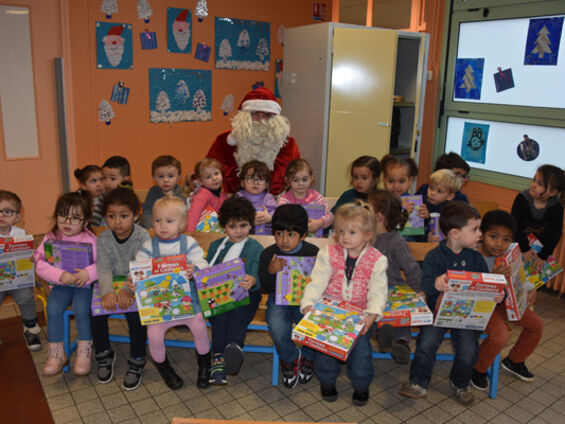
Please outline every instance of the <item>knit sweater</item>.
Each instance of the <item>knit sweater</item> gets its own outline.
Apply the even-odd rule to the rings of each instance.
[[[164,194],[162,190],[159,186],[155,185],[148,191],[147,195],[143,204],[142,223],[142,227],[147,228],[152,228],[153,226],[152,220],[153,214],[153,207],[156,201],[164,196]],[[175,197],[179,197],[181,199],[186,203],[186,199],[182,192],[182,188],[177,184],[174,189],[172,193]]]
[[[292,204],[307,205],[311,204],[318,205],[323,205],[325,208],[324,214],[322,218],[323,222],[323,228],[327,228],[332,224],[333,220],[333,215],[330,211],[325,199],[320,193],[310,188],[304,198],[297,198],[292,191],[288,191],[283,194],[279,199],[279,205],[288,204]]]
[[[221,206],[227,197],[225,193],[221,192],[217,195],[205,187],[200,187],[193,196],[190,208],[187,217],[187,225],[186,230],[189,232],[194,232],[199,221],[201,213],[208,206],[212,207],[218,214]]]

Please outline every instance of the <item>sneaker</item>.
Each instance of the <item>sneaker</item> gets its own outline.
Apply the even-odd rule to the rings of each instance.
[[[220,354],[215,354],[212,364],[210,368],[210,373],[209,384],[214,385],[227,385],[227,376],[225,370],[225,366],[224,357]]]
[[[155,362],[155,365],[158,371],[165,383],[170,389],[175,390],[181,388],[183,384],[183,380],[179,377],[171,366],[167,358],[166,357],[164,362],[160,363]]]
[[[427,390],[418,384],[412,383],[404,383],[399,393],[399,395],[410,398],[415,399],[419,399],[427,397]]]
[[[37,351],[41,350],[42,347],[41,342],[39,335],[39,333],[35,334],[30,331],[29,329],[25,329],[23,335],[26,342],[27,348],[31,351]]]
[[[357,406],[365,406],[368,402],[369,396],[369,392],[368,390],[364,391],[359,391],[355,390],[352,396],[352,403]]]
[[[298,366],[301,360],[301,354],[300,352],[298,358],[291,362],[281,361],[282,369],[282,378],[284,386],[290,389],[295,387],[298,382],[299,367]]]
[[[460,404],[464,406],[469,406],[473,404],[474,400],[474,396],[468,385],[466,388],[457,388],[450,379],[450,384],[454,391],[455,395],[455,400]]]
[[[388,324],[383,324],[378,330],[377,337],[379,348],[381,352],[390,352],[391,350],[394,335],[393,333],[394,331],[392,326]]]
[[[503,369],[523,381],[528,382],[532,382],[534,379],[534,375],[529,371],[524,362],[518,363],[511,361],[509,357],[506,357],[501,363]]]
[[[88,375],[91,369],[92,341],[79,340],[77,344],[77,353],[75,361],[73,368],[73,374],[81,376]]]
[[[138,388],[142,381],[143,369],[146,363],[146,359],[144,357],[138,358],[131,358],[131,356],[128,360],[128,368],[122,384],[123,388],[128,391]]]
[[[483,391],[487,390],[489,387],[489,381],[486,373],[482,373],[477,371],[473,368],[472,373],[471,384],[475,389]]]
[[[410,347],[407,341],[400,339],[402,340],[395,341],[392,345],[391,351],[391,355],[397,364],[408,364],[410,361]]]
[[[300,384],[305,384],[309,382],[313,377],[313,365],[314,361],[308,360],[303,357],[300,363],[299,371],[298,380]]]
[[[336,401],[338,397],[338,393],[335,386],[329,387],[325,387],[321,384],[321,395],[323,400],[327,402],[334,402]]]
[[[98,364],[97,367],[97,378],[99,383],[105,384],[109,383],[113,379],[114,371],[114,365],[116,357],[112,350],[109,349],[99,353],[95,353],[95,358]]]
[[[225,365],[225,373],[231,375],[235,375],[239,373],[241,366],[243,362],[243,352],[241,347],[236,343],[231,343],[226,346],[224,351]]]

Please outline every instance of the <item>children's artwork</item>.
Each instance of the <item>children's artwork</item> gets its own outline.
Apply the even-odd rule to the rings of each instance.
[[[518,243],[512,243],[504,254],[500,257],[495,258],[495,266],[506,266],[510,268],[511,276],[507,278],[508,282],[506,290],[507,295],[505,299],[505,303],[507,315],[509,321],[517,321],[521,319],[525,310],[528,305],[528,296],[527,294],[529,287],[532,287],[527,280],[524,269],[521,251]]]
[[[547,18],[530,19],[526,43],[524,65],[557,65],[559,49],[563,26],[564,16]]]
[[[195,231],[200,232],[213,232],[215,233],[223,231],[219,224],[218,215],[214,209],[210,206],[206,206],[206,208],[202,211],[197,225]]]
[[[198,20],[198,22],[202,22],[204,17],[208,17],[208,11],[207,0],[198,0],[196,5],[195,8],[195,16],[197,16]]]
[[[418,210],[423,203],[423,195],[407,195],[401,196],[403,203],[408,202],[413,203],[414,207],[403,229],[400,233],[402,236],[425,235],[425,226],[424,219],[418,215]]]
[[[311,280],[311,273],[317,257],[284,256],[286,262],[282,270],[277,273],[276,278],[275,305],[294,306],[299,305],[303,295],[305,287]]]
[[[500,92],[514,87],[514,82],[511,68],[504,70],[501,69],[503,68],[497,67],[498,72],[494,74],[495,87],[497,92]]]
[[[388,292],[388,300],[383,314],[383,318],[377,323],[379,327],[384,324],[388,324],[394,327],[405,327],[429,325],[433,324],[433,315],[425,302],[407,285],[398,285],[396,286],[390,286]]]
[[[282,24],[281,24],[278,29],[277,34],[277,41],[284,46],[285,35],[286,29],[284,25]]]
[[[0,292],[29,287],[33,287],[35,283],[34,263],[32,261],[34,251],[33,246],[33,236],[28,235],[21,237],[14,238],[8,237],[0,238]]]
[[[215,17],[215,33],[216,69],[223,69],[246,70],[261,70],[265,71],[269,70],[270,62],[270,23],[265,22],[226,18],[221,18]]]
[[[131,24],[103,22],[96,22],[97,58],[97,67],[100,69],[133,69],[132,27]]]
[[[522,141],[518,144],[517,149],[517,154],[522,160],[527,161],[533,161],[538,157],[540,152],[540,148],[539,144],[536,140],[529,138],[527,134],[525,134]]]
[[[308,215],[309,220],[317,219],[321,219],[324,215],[325,211],[325,205],[311,204],[302,205],[306,211]],[[309,232],[308,235],[310,237],[323,237],[323,228],[320,228],[314,233]]]
[[[249,294],[248,290],[241,287],[240,284],[245,276],[244,263],[242,259],[238,258],[233,260],[218,264],[211,267],[195,271],[193,274],[203,315],[206,318],[212,317],[237,308],[250,303]]]
[[[233,94],[229,93],[231,94],[226,95],[223,100],[222,102],[221,109],[222,110],[224,115],[227,116],[234,108],[234,101]]]
[[[477,163],[484,164],[486,160],[486,155],[488,136],[490,125],[467,122],[465,122],[464,125],[461,148],[461,156],[464,160]]]
[[[308,312],[292,331],[292,339],[316,350],[341,360],[345,361],[358,339],[363,326],[360,321],[365,318],[361,309],[342,301],[338,301],[323,297],[320,301],[315,304],[312,311]]]
[[[149,0],[137,0],[137,15],[139,19],[143,19],[145,24],[150,22],[150,16],[154,15],[153,14],[153,11],[148,1]]]
[[[195,59],[200,60],[204,62],[208,62],[211,52],[211,48],[205,43],[198,43],[195,54]]]
[[[156,32],[151,32],[147,30],[145,31],[140,33],[140,39],[142,51],[143,50],[157,49],[157,43]]]
[[[469,58],[459,59],[459,57],[456,61],[454,89],[454,98],[460,98],[480,100],[484,65],[484,58]]]
[[[175,256],[165,257],[130,262],[130,273],[132,280],[137,286],[135,296],[140,319],[142,325],[178,320],[193,316],[192,300],[196,293],[192,293],[188,277],[186,255],[179,255]]]
[[[117,0],[102,0],[101,5],[100,11],[104,13],[105,13],[107,19],[111,19],[112,15],[117,13],[118,11],[118,5]]]
[[[129,308],[123,309],[116,305],[116,309],[110,310],[105,309],[102,305],[102,298],[100,284],[96,281],[93,285],[93,291],[91,305],[91,311],[93,316],[106,315],[126,313],[130,312],[134,312],[138,310],[136,302],[133,303]],[[113,279],[113,289],[116,295],[118,295],[120,291],[126,283],[126,276],[115,276]]]
[[[93,248],[91,243],[86,243],[58,240],[47,240],[44,244],[45,260],[51,265],[57,268],[74,274],[77,269],[83,269],[94,263],[93,260]]]
[[[98,109],[98,121],[101,122],[105,122],[106,125],[110,125],[112,119],[115,115],[114,111],[110,104],[107,100],[104,99],[100,101]]]
[[[261,87],[264,87],[264,81],[258,81],[258,80],[254,82],[251,87],[253,91]]]
[[[275,62],[276,66],[275,81],[275,87],[274,94],[276,98],[281,98],[281,96],[280,91],[282,86],[283,80],[283,60],[278,58]]]
[[[114,84],[110,99],[112,101],[116,103],[125,104],[123,105],[127,104],[127,103],[129,96],[130,89],[124,86],[124,84],[122,81],[118,84]]]
[[[535,273],[533,269],[533,262],[529,262],[524,265],[524,269],[528,280],[537,289],[548,282],[563,271],[562,267],[551,254],[547,259],[546,263],[540,272]],[[542,243],[539,240],[534,234],[528,234],[528,239],[530,246],[535,252],[539,253],[543,247]]]
[[[172,69],[150,68],[149,73],[150,117],[150,122],[210,121],[212,117],[211,108],[212,97],[211,80],[211,70]]]
[[[176,8],[167,8],[168,47],[168,52],[173,53],[183,53],[187,54],[191,53],[191,45],[192,47],[191,38],[191,13],[188,9]]]
[[[323,22],[327,21],[327,5],[324,3],[315,2],[312,4],[313,14],[313,20],[321,21]]]

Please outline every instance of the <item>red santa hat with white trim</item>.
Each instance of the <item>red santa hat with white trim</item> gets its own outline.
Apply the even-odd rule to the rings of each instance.
[[[107,33],[108,36],[114,35],[121,36],[122,33],[124,28],[122,25],[118,25],[110,28]]]
[[[187,20],[188,12],[189,12],[188,9],[183,9],[177,16],[176,21],[185,21]]]
[[[253,90],[246,94],[239,106],[239,110],[247,112],[260,112],[271,113],[276,115],[280,115],[281,109],[280,105],[278,104],[272,91],[265,87],[260,87]]]

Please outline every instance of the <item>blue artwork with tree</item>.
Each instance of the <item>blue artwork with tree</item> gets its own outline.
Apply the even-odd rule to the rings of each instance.
[[[456,62],[454,88],[454,97],[459,98],[480,100],[483,77],[484,64],[485,58],[458,58]]]
[[[559,48],[563,26],[564,16],[559,17],[549,18],[530,19],[525,52],[524,65],[557,65]]]

